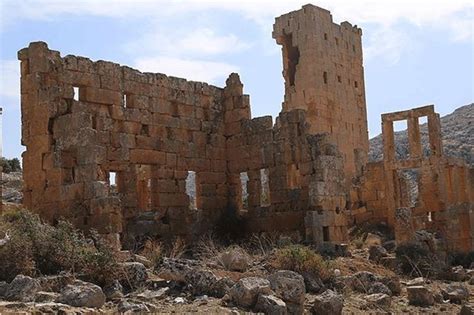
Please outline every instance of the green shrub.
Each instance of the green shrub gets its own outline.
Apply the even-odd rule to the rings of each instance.
[[[302,274],[307,273],[318,277],[325,281],[329,280],[332,276],[330,262],[325,260],[322,256],[318,254],[309,247],[301,245],[289,245],[276,250],[273,261],[276,268],[281,269],[291,270]]]
[[[113,271],[116,264],[112,250],[100,240],[96,234],[92,233],[90,238],[86,238],[83,233],[74,228],[71,224],[65,221],[61,221],[54,227],[42,222],[39,217],[25,210],[21,210],[17,212],[5,214],[0,218],[0,231],[8,232],[10,239],[6,244],[0,247],[0,280],[11,281],[17,274],[32,275],[30,276],[56,274],[63,271],[81,274],[91,281],[103,285],[113,278]]]
[[[0,160],[0,165],[2,166],[3,170],[4,173],[8,173],[21,171],[21,166],[20,162],[18,158],[8,159],[2,157]]]

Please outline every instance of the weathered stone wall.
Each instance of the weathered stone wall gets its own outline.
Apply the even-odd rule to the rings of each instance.
[[[386,114],[382,115],[382,123],[384,146],[384,161],[377,163],[369,163],[360,186],[360,194],[364,207],[353,212],[354,221],[387,222],[395,231],[397,240],[401,242],[410,239],[410,235],[404,235],[409,231],[424,229],[435,231],[446,240],[447,249],[467,251],[474,249],[474,175],[474,170],[467,165],[465,161],[444,157],[441,141],[440,125],[439,116],[432,105],[404,111]],[[393,121],[407,120],[408,125],[409,155],[407,159],[397,160],[395,156]],[[423,156],[419,126],[419,117],[428,117],[430,151],[428,156]],[[401,221],[397,213],[401,209],[409,209],[410,229],[407,230],[405,219]]]
[[[60,57],[59,52],[49,50],[45,43],[37,42],[18,52],[21,61],[22,119],[22,142],[28,150],[23,154],[25,187],[25,205],[52,221],[64,216],[83,228],[94,227],[104,234],[121,232],[131,220],[141,213],[152,211],[156,218],[166,218],[166,224],[161,227],[165,233],[183,234],[190,229],[190,216],[201,215],[211,220],[227,204],[225,137],[223,98],[223,89],[203,83],[192,82],[159,74],[144,74],[130,68],[103,61],[93,62],[86,58],[72,56]],[[197,172],[197,187],[206,187],[203,196],[197,199],[199,213],[190,213],[188,197],[185,190],[185,182],[189,171]],[[111,194],[110,177],[113,171],[116,175],[118,196]],[[204,196],[213,196],[211,202]]]
[[[335,24],[329,11],[310,5],[306,5],[300,10],[291,12],[277,18],[274,25],[273,36],[282,47],[283,59],[283,75],[285,79],[285,99],[283,105],[283,111],[289,111],[295,109],[302,109],[307,110],[307,120],[310,126],[309,133],[313,133],[327,132],[343,154],[345,171],[348,185],[354,175],[361,173],[363,166],[367,163],[368,143],[368,134],[365,95],[364,74],[362,60],[361,29],[346,22]]]
[[[343,242],[347,234],[345,218],[346,194],[342,156],[326,134],[314,135],[309,133],[305,110],[282,111],[274,127],[271,116],[251,119],[249,97],[243,94],[243,86],[237,74],[230,74],[225,89],[158,74],[144,73],[113,63],[72,56],[61,57],[59,52],[49,50],[45,43],[37,42],[18,52],[22,70],[22,142],[27,147],[23,155],[24,169],[24,202],[27,207],[40,213],[42,217],[53,222],[64,216],[83,229],[94,228],[118,243],[118,235],[127,244],[139,235],[162,236],[182,235],[191,238],[212,229],[226,210],[237,211],[247,222],[246,231],[296,231],[317,242]],[[244,188],[241,179],[244,172],[248,178]],[[111,184],[115,175],[116,187]]]

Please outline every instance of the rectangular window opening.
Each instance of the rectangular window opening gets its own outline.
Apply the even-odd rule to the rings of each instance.
[[[433,211],[432,213],[431,211],[427,213],[427,216],[428,222],[433,222]]]
[[[337,79],[340,84],[342,81],[342,79],[340,75],[339,76],[338,74]]]
[[[356,45],[352,45],[352,49],[354,53],[356,51],[355,46]]]
[[[267,169],[261,169],[260,172],[261,191],[260,198],[260,203],[261,207],[267,207],[271,205],[270,193],[269,178],[269,170]]]
[[[248,191],[248,183],[249,179],[248,174],[247,172],[244,172],[240,173],[240,210],[248,210],[249,203],[248,200],[249,196]]]
[[[118,173],[113,171],[112,170],[109,174],[108,178],[109,184],[110,195],[114,196],[118,194]]]
[[[324,40],[328,40],[328,36],[327,33],[324,33]]]
[[[123,97],[122,103],[124,108],[128,108],[130,104],[130,95],[128,93],[124,93],[122,97]]]
[[[137,190],[138,208],[143,211],[150,211],[152,204],[152,191],[151,182],[152,184],[151,175],[151,169],[150,165],[136,165],[137,177]]]
[[[324,84],[327,84],[328,82],[327,72],[325,72],[327,71],[323,72],[323,78]]]
[[[79,87],[75,86],[73,88],[73,99],[77,101],[79,101]]]
[[[188,171],[188,175],[187,175],[185,183],[186,193],[189,199],[189,209],[192,210],[196,210],[198,209],[197,204],[197,200],[196,179],[196,172],[194,171]]]
[[[356,81],[354,81],[354,87],[357,88],[358,88],[358,82]]]
[[[337,45],[339,45],[339,41],[337,37],[335,37],[336,46]]]
[[[328,226],[324,226],[322,227],[323,235],[323,240],[324,242],[328,242],[330,241],[329,228]]]

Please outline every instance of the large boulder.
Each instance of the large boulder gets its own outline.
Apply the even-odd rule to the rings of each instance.
[[[208,295],[215,297],[220,298],[224,297],[235,284],[235,283],[232,279],[225,277],[224,278],[220,278],[217,282],[215,282],[211,288],[211,290]]]
[[[460,315],[474,315],[474,304],[464,304],[461,309],[460,311]]]
[[[137,288],[143,286],[148,278],[147,268],[142,263],[136,262],[123,262],[125,263],[120,263],[118,268],[122,271],[121,284],[125,287],[129,289]]]
[[[305,299],[305,292],[306,294],[304,278],[299,274],[295,272],[287,270],[279,270],[273,274],[268,278],[270,282],[272,290],[287,303],[299,304],[303,304]]]
[[[282,315],[286,315],[287,313],[287,307],[284,301],[277,297],[273,295],[264,294],[260,294],[258,297],[257,302],[255,306],[255,310],[259,312],[262,312],[266,314]]]
[[[215,286],[219,279],[215,274],[208,270],[200,269],[196,269],[191,272],[187,272],[184,277],[185,277],[185,282],[190,286],[191,292],[195,295],[210,295],[213,291],[214,286]]]
[[[50,303],[56,301],[60,294],[56,292],[50,292],[40,291],[35,294],[35,296],[34,301],[37,303]]]
[[[344,300],[342,295],[335,292],[331,290],[326,290],[323,294],[316,296],[314,303],[311,309],[311,313],[317,315],[321,314],[328,315],[338,315],[342,313],[343,305]]]
[[[433,293],[427,288],[424,286],[419,285],[421,286],[411,286],[407,287],[408,298],[409,302],[410,305],[421,306],[430,306],[434,305],[435,301]]]
[[[374,282],[369,288],[368,293],[371,294],[385,294],[389,296],[393,295],[392,294],[392,291],[384,284],[380,282]]]
[[[325,288],[324,284],[320,278],[312,273],[306,272],[301,274],[303,276],[306,289],[307,292],[318,293],[322,292]]]
[[[103,288],[103,291],[106,296],[107,300],[117,300],[122,298],[123,296],[123,287],[118,280],[114,280],[113,282],[107,285]]]
[[[180,282],[181,283],[185,283],[185,276],[188,272],[192,272],[194,269],[201,268],[201,266],[198,262],[194,260],[182,259],[164,258],[161,266],[158,272],[158,276],[163,279],[170,281]]]
[[[265,279],[257,277],[247,277],[241,279],[230,289],[229,294],[232,300],[235,304],[239,306],[251,308],[256,304],[257,300],[259,294],[271,294],[272,292],[269,281]]]
[[[399,295],[401,292],[401,286],[400,279],[396,276],[388,276],[383,278],[379,280],[391,291],[393,295]]]
[[[5,299],[11,301],[16,301],[29,302],[33,301],[36,293],[41,290],[41,286],[39,281],[30,277],[22,275],[17,275],[8,286],[5,294],[4,295]]]
[[[8,289],[9,285],[8,283],[4,281],[0,281],[0,299],[4,297]]]
[[[218,258],[219,262],[228,270],[232,271],[245,272],[248,268],[250,263],[250,259],[248,254],[242,248],[238,247],[234,247],[220,254]]]
[[[369,247],[369,260],[379,263],[384,256],[385,258],[388,254],[387,250],[383,247],[380,245],[374,245]]]
[[[461,304],[469,299],[469,291],[467,287],[463,284],[459,283],[452,283],[442,290],[443,297],[447,300],[448,298],[451,303]]]
[[[105,302],[106,297],[101,288],[94,284],[77,280],[71,285],[67,285],[62,291],[58,299],[58,302],[69,305],[77,307],[84,307],[99,308],[103,306]]]

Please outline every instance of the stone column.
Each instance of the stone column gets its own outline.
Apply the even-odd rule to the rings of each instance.
[[[420,133],[418,117],[410,117],[407,121],[408,132],[409,150],[409,158],[412,159],[418,158],[422,157],[422,149]]]

